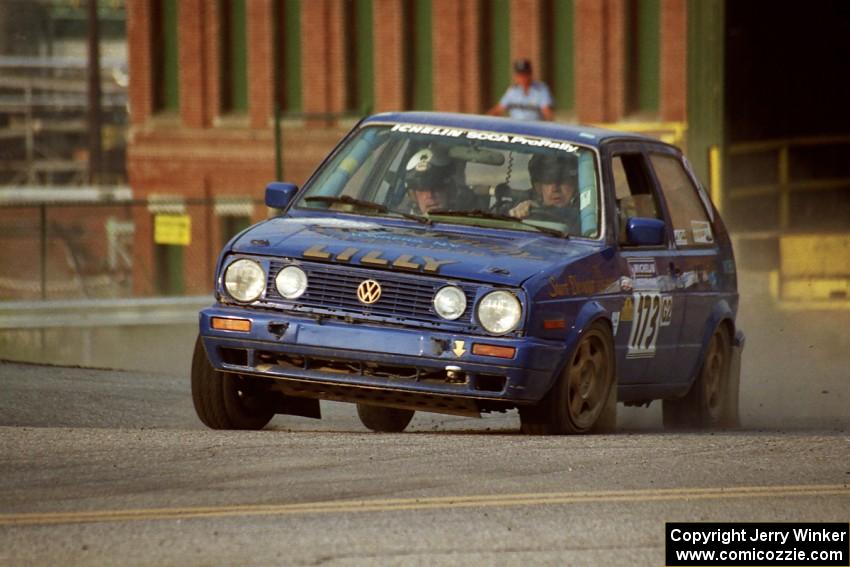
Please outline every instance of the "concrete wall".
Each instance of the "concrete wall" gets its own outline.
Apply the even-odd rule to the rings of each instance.
[[[193,346],[197,331],[198,310],[214,302],[210,296],[127,300],[20,302],[0,302],[0,360],[46,364],[154,371],[188,376]]]

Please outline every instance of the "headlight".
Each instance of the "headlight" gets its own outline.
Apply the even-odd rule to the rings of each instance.
[[[491,292],[484,297],[478,304],[477,313],[478,320],[487,331],[493,334],[504,334],[515,329],[521,320],[522,310],[521,304],[515,295],[509,292],[500,290]]]
[[[265,273],[261,266],[255,261],[244,259],[239,259],[230,264],[226,269],[224,279],[225,288],[230,295],[235,299],[242,302],[248,302],[253,301],[261,296],[265,288]]]
[[[288,266],[279,271],[275,279],[275,283],[277,290],[281,296],[287,299],[295,299],[299,297],[306,291],[308,283],[307,277],[304,271],[300,268],[296,266]]]
[[[465,312],[467,306],[465,293],[459,288],[454,286],[447,286],[440,289],[435,295],[433,299],[433,306],[438,315],[447,320],[454,320],[458,318]]]

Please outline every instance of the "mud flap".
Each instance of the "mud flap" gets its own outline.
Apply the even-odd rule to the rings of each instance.
[[[275,413],[280,414],[293,415],[297,416],[317,419],[321,419],[320,400],[316,399],[305,398],[289,396],[281,393],[276,401],[274,409]]]

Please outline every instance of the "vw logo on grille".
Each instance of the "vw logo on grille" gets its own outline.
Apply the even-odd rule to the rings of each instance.
[[[359,301],[365,304],[372,304],[378,301],[381,295],[381,286],[377,281],[369,279],[371,280],[365,280],[358,285],[357,294]]]

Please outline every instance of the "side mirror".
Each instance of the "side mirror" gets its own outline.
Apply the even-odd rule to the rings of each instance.
[[[284,209],[289,203],[298,190],[298,186],[292,183],[276,182],[271,182],[266,186],[265,195],[265,203],[267,207],[278,209]]]
[[[629,245],[640,246],[658,246],[664,244],[666,228],[664,221],[655,218],[634,217],[627,219],[626,229],[627,241]]]

